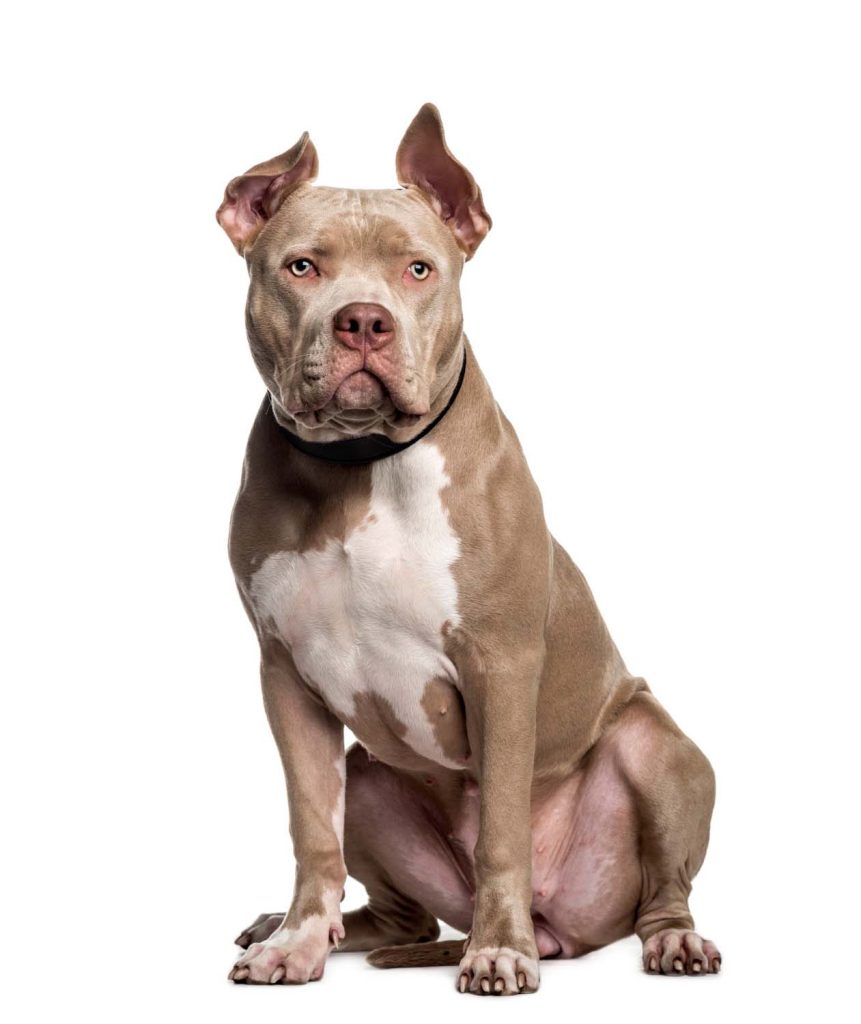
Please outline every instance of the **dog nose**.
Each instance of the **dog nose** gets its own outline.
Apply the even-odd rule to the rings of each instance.
[[[394,335],[395,325],[391,314],[383,305],[368,303],[352,303],[342,308],[334,317],[334,333],[339,340],[349,347],[356,349],[377,349],[389,343]]]

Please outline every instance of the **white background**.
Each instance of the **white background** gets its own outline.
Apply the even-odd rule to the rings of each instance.
[[[859,24],[857,4],[784,2],[523,4],[365,2],[346,4],[20,4],[3,27],[3,236],[2,415],[5,614],[3,620],[4,986],[7,1020],[202,1021],[525,1019],[748,1020],[767,1012],[846,1020],[856,973],[858,646],[858,374],[861,199]],[[255,645],[226,564],[226,528],[247,432],[262,394],[243,336],[244,267],[213,218],[228,178],[288,147],[307,127],[320,151],[322,184],[392,188],[400,134],[425,99],[441,108],[451,147],[479,180],[496,226],[464,276],[466,326],[484,370],[524,442],[553,529],[586,573],[624,656],[713,760],[719,789],[711,849],[692,896],[697,923],[725,954],[720,978],[660,980],[642,975],[634,939],[575,962],[544,964],[542,992],[526,1001],[456,996],[451,970],[376,972],[355,955],[332,958],[323,982],[302,989],[231,987],[232,937],[259,912],[287,906],[292,874],[281,772],[259,700]]]

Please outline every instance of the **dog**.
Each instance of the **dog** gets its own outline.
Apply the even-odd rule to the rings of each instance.
[[[294,893],[287,914],[263,914],[235,940],[244,950],[228,976],[236,983],[303,983],[321,978],[331,950],[365,951],[378,967],[455,964],[458,992],[510,995],[538,990],[540,958],[573,958],[634,933],[642,940],[643,970],[662,975],[710,975],[721,969],[719,949],[696,933],[687,900],[706,852],[715,787],[711,764],[669,717],[644,680],[628,672],[581,574],[547,529],[539,495],[513,428],[496,403],[463,330],[459,277],[492,225],[478,185],[448,149],[438,109],[426,103],[409,126],[395,156],[400,189],[356,190],[312,186],[319,160],[306,132],[291,149],[230,181],[216,217],[247,264],[250,280],[245,320],[252,356],[268,390],[251,431],[230,529],[229,555],[242,601],[260,642],[263,701],[285,772],[296,869]],[[369,899],[362,909],[340,912],[347,873],[364,884]],[[467,935],[466,941],[438,941],[440,920]],[[344,726],[359,740],[344,754]]]

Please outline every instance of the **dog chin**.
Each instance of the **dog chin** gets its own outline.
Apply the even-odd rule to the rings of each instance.
[[[287,411],[279,402],[272,402],[277,422],[288,429],[293,429],[297,426],[305,428],[302,434],[309,440],[332,440],[334,435],[341,437],[355,437],[373,433],[388,433],[392,430],[403,430],[411,428],[421,420],[422,416],[399,410],[388,394],[384,394],[378,406],[369,408],[342,408],[334,397],[321,408],[316,409]]]
[[[355,409],[327,408],[317,413],[317,425],[334,430],[346,437],[354,437],[372,433],[388,433],[387,428],[402,429],[409,428],[420,420],[419,416],[402,412],[395,407],[388,396],[377,408]]]

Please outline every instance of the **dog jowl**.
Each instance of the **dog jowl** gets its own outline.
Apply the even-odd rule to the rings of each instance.
[[[513,429],[498,407],[463,331],[459,276],[492,225],[473,175],[448,150],[437,110],[426,104],[408,128],[396,155],[399,188],[374,191],[315,187],[318,160],[310,138],[229,182],[217,218],[247,263],[250,279],[246,317],[251,352],[268,390],[253,426],[231,525],[230,556],[242,600],[259,639],[264,704],[285,772],[296,872],[292,901],[286,913],[262,914],[237,940],[244,949],[229,976],[236,982],[301,983],[320,978],[332,950],[365,950],[378,967],[452,964],[459,992],[515,994],[538,989],[540,958],[576,957],[634,932],[643,942],[643,968],[651,973],[705,975],[719,971],[719,950],[695,932],[687,897],[706,850],[715,783],[708,761],[661,707],[644,680],[627,671],[582,576],[546,528],[540,498]],[[367,906],[342,914],[341,901],[348,872],[367,888]],[[466,940],[439,942],[439,920],[466,934]],[[359,740],[344,752],[345,725]]]

